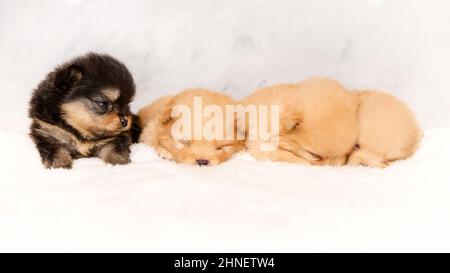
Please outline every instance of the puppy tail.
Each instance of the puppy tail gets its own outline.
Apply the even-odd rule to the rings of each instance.
[[[130,130],[131,137],[132,139],[132,143],[137,143],[139,139],[139,137],[142,131],[142,127],[141,124],[140,119],[137,115],[133,114],[132,115],[132,124]]]

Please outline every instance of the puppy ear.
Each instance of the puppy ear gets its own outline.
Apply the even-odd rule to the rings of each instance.
[[[248,129],[246,126],[247,123],[241,118],[235,118],[234,123],[236,136],[238,140],[245,139]]]
[[[297,110],[293,110],[289,109],[289,110],[285,112],[282,116],[280,121],[281,127],[280,129],[285,131],[286,132],[290,132],[294,130],[300,126],[303,121],[303,115]]]
[[[164,125],[170,122],[172,119],[171,112],[172,114],[172,108],[173,107],[169,106],[162,111],[159,117],[159,119],[160,123]]]
[[[68,91],[73,88],[74,85],[80,81],[83,77],[83,72],[82,68],[78,65],[70,65],[70,66],[58,72],[55,77],[55,86],[59,89],[63,91]]]

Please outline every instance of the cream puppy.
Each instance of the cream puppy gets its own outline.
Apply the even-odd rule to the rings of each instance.
[[[261,151],[261,144],[268,142],[259,137],[250,140],[249,127],[252,117],[247,115],[245,128],[247,137],[246,144],[248,152],[258,159],[318,165],[345,165],[348,154],[352,151],[357,139],[357,104],[354,96],[343,88],[337,81],[320,78],[312,78],[298,84],[282,84],[264,88],[258,90],[240,102],[247,107],[251,105],[279,105],[279,134],[271,134],[271,138],[277,138],[278,147],[272,151]]]
[[[413,113],[405,104],[394,97],[386,93],[374,91],[361,91],[354,94],[359,102],[358,119],[358,124],[359,134],[357,144],[348,161],[348,165],[361,165],[373,167],[385,167],[394,161],[407,158],[414,154],[418,147],[422,137],[422,133],[418,126]]]
[[[201,166],[208,165],[217,165],[227,160],[234,154],[244,147],[244,140],[237,139],[237,128],[235,115],[232,119],[226,119],[226,106],[234,106],[236,103],[233,99],[225,95],[204,89],[189,89],[177,95],[163,97],[140,110],[138,114],[141,120],[143,130],[139,141],[154,147],[159,155],[166,159],[173,160],[178,163],[192,164]],[[182,120],[191,122],[190,129],[190,136],[186,138],[175,138],[172,133],[173,131],[173,126],[177,126],[183,117],[181,115],[177,115],[175,110],[177,106],[187,107],[191,116]],[[219,117],[206,113],[209,106],[223,113],[217,120],[221,120],[216,129],[215,135],[220,137],[213,138],[203,135],[195,135],[199,132],[205,132],[205,127],[209,126],[213,123],[209,123],[212,119]],[[233,132],[232,139],[227,138],[227,129]],[[201,107],[198,108],[199,99],[201,99]],[[201,113],[194,113],[199,109]],[[184,129],[181,125],[180,129]]]

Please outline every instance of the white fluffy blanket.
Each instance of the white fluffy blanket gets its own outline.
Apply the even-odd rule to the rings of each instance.
[[[450,251],[450,109],[450,32],[449,1],[363,0],[332,1],[292,0],[189,0],[40,0],[36,1],[0,1],[0,251]],[[132,146],[132,165],[112,167],[97,159],[76,160],[73,170],[43,170],[37,151],[27,136],[26,111],[32,90],[55,65],[89,51],[108,53],[124,62],[133,74],[137,88],[136,99],[131,105],[134,112],[158,97],[192,87],[204,87],[225,93],[237,99],[243,98],[259,87],[280,83],[297,82],[312,76],[324,76],[337,79],[349,89],[383,89],[403,99],[417,115],[419,123],[423,129],[442,127],[448,128],[426,130],[422,146],[414,157],[383,170],[358,167],[326,168],[256,161],[246,154],[239,155],[221,166],[204,168],[180,165],[159,159],[152,149],[142,145]]]
[[[76,161],[72,170],[46,170],[42,168],[37,152],[27,135],[5,131],[0,132],[1,157],[0,190],[0,251],[450,251],[450,181],[449,176],[450,128],[426,130],[422,146],[414,157],[383,170],[360,167],[315,167],[269,162],[258,162],[246,154],[240,154],[224,164],[214,167],[201,167],[180,165],[160,159],[152,149],[142,144],[132,146],[132,163],[125,166],[108,166],[98,159],[82,159]]]

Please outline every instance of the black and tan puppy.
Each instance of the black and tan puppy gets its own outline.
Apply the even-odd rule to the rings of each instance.
[[[34,91],[30,104],[29,114],[32,119],[30,135],[39,151],[43,164],[48,168],[71,168],[73,159],[84,157],[98,157],[109,164],[126,164],[130,162],[129,154],[132,138],[136,138],[139,130],[135,117],[130,111],[129,105],[135,93],[135,86],[132,76],[123,63],[107,55],[89,53],[57,67],[54,71],[50,72]]]

